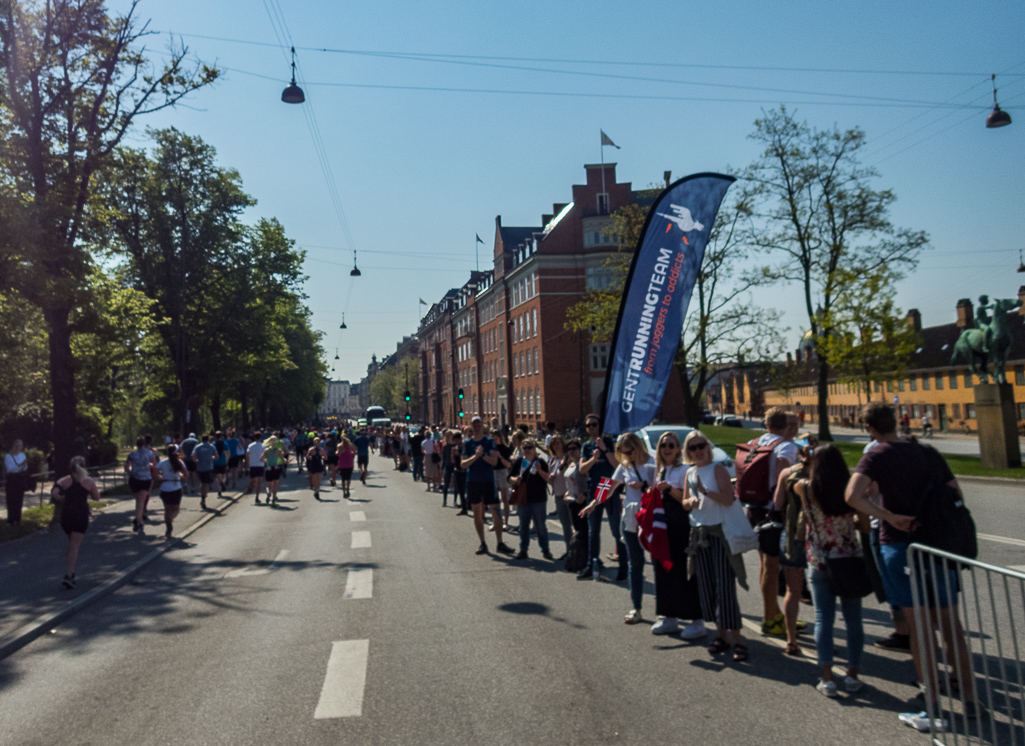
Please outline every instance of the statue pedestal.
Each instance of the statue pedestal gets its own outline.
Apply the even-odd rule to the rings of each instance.
[[[1017,419],[1013,388],[1011,384],[979,383],[974,386],[975,405],[982,466],[992,468],[1020,468],[1022,464],[1017,425]]]

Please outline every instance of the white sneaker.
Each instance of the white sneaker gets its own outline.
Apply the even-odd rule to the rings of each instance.
[[[627,624],[634,624],[638,623],[643,620],[639,611],[635,609],[631,609],[625,616],[624,621]]]
[[[836,683],[833,681],[828,681],[820,680],[816,687],[817,690],[826,697],[833,698],[837,697],[838,692]]]
[[[864,682],[859,679],[849,676],[845,676],[843,680],[845,691],[849,693],[855,693],[861,690],[864,684]]]
[[[900,713],[898,717],[900,721],[920,732],[926,732],[930,730],[930,723],[926,711],[921,712],[916,712]],[[942,732],[947,730],[948,724],[945,719],[937,718],[933,720],[933,729]]]
[[[703,620],[698,620],[689,624],[682,629],[680,633],[681,640],[695,640],[704,638],[709,633]]]
[[[662,635],[671,634],[679,630],[678,620],[673,617],[664,617],[653,625],[651,628],[651,632],[656,635]]]

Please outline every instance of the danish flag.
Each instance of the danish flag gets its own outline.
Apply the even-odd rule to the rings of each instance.
[[[636,516],[639,527],[639,540],[642,545],[651,555],[653,561],[660,561],[664,569],[668,572],[673,568],[664,511],[662,493],[657,489],[651,489],[642,496],[641,507]]]
[[[601,503],[606,502],[612,491],[612,480],[608,478],[601,478],[598,485],[595,490],[594,499]]]

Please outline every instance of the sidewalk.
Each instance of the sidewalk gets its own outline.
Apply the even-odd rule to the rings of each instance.
[[[6,642],[11,635],[40,617],[58,612],[78,599],[102,587],[155,550],[169,545],[164,539],[163,506],[158,496],[151,497],[148,508],[149,523],[144,537],[132,532],[135,501],[129,496],[94,514],[81,547],[76,575],[79,584],[73,591],[61,587],[65,567],[67,540],[59,526],[0,545],[0,642]],[[201,512],[199,496],[185,496],[174,526],[174,536],[178,537],[212,511]],[[220,499],[215,492],[207,497],[207,504],[212,509],[229,507],[240,494],[236,489]]]

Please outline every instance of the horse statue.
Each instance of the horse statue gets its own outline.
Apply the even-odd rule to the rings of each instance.
[[[1006,365],[1010,352],[1011,338],[1006,317],[1008,313],[1022,306],[1022,299],[995,299],[991,305],[992,314],[984,318],[978,329],[967,329],[962,332],[955,344],[951,359],[951,366],[961,362],[967,362],[972,373],[978,376],[981,383],[988,383],[990,374],[989,369],[991,365],[993,378],[996,383],[1007,383],[1006,372]],[[981,370],[977,367],[977,363],[981,363]]]

